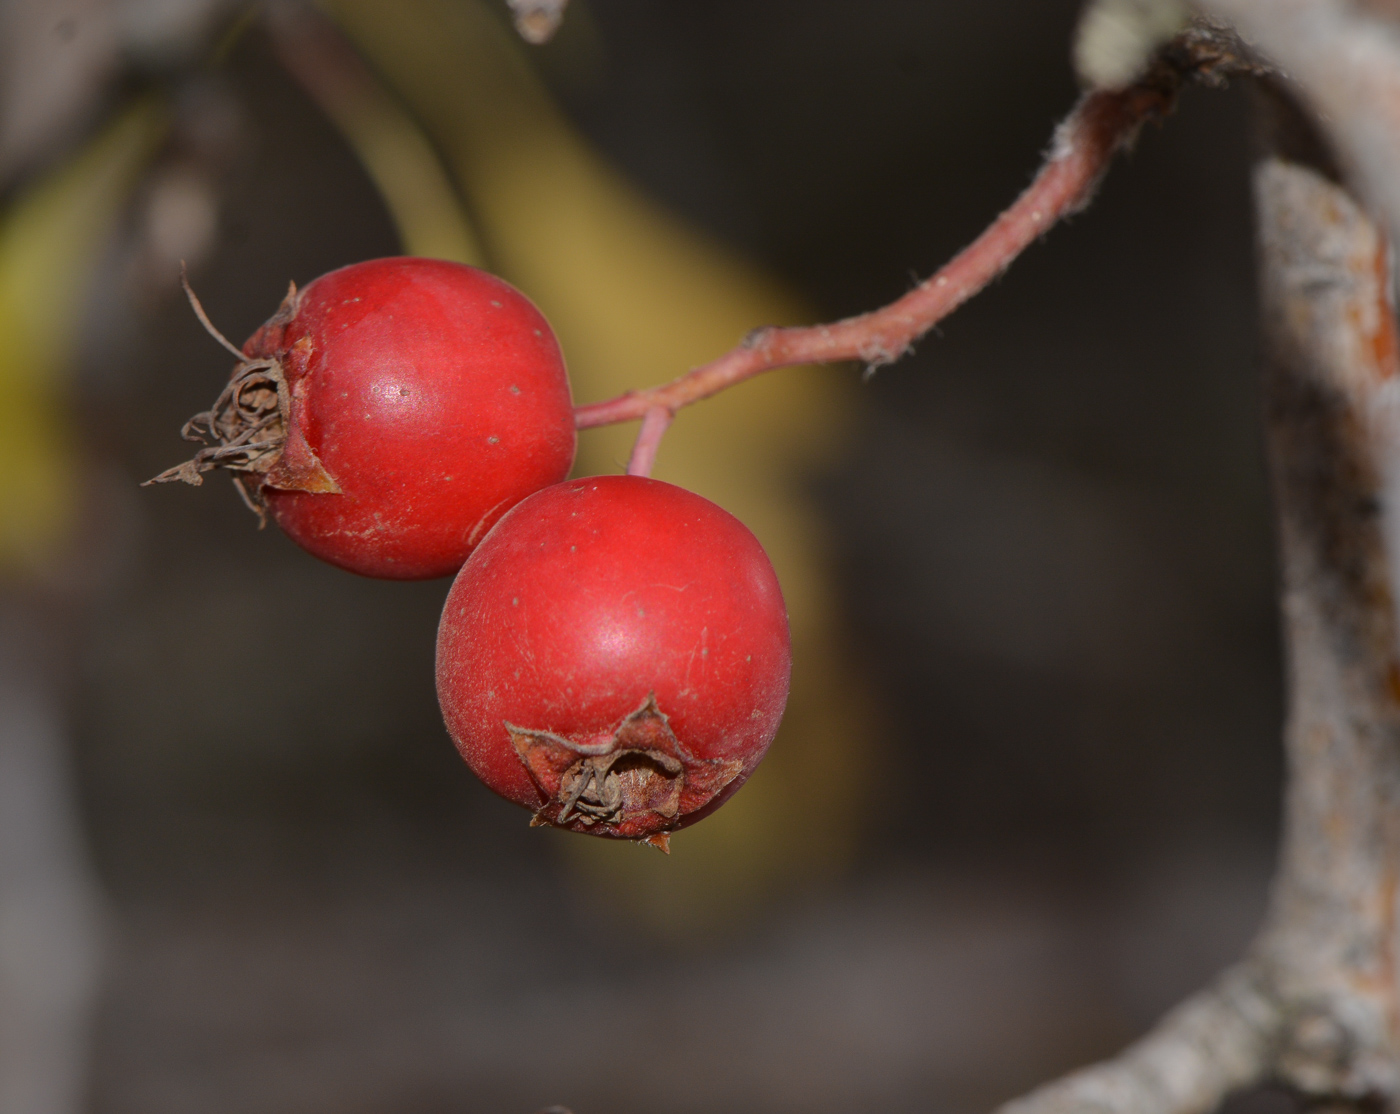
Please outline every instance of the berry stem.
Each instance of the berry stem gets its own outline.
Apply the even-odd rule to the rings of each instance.
[[[672,411],[663,406],[655,406],[646,411],[628,463],[626,474],[634,476],[649,477],[653,468],[660,443],[674,416]]]
[[[1153,79],[1122,91],[1086,93],[1055,131],[1048,157],[1029,187],[975,241],[913,290],[881,309],[832,323],[805,327],[768,327],[755,330],[736,349],[668,383],[575,408],[576,427],[582,429],[641,419],[661,410],[668,420],[677,410],[768,370],[798,364],[860,360],[870,369],[894,362],[909,351],[913,343],[964,302],[982,290],[1057,221],[1084,208],[1116,152],[1130,143],[1144,121],[1166,114],[1173,103],[1177,81],[1163,79],[1159,71]],[[644,426],[633,455],[633,464],[650,469],[655,449]]]

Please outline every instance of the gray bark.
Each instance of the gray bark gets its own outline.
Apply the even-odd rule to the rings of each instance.
[[[1148,1036],[1110,1061],[1082,1070],[1003,1107],[1000,1114],[1204,1114],[1233,1091],[1267,1080],[1285,1083],[1321,1104],[1400,1106],[1400,638],[1395,589],[1400,551],[1400,371],[1387,240],[1348,188],[1334,179],[1329,152],[1336,147],[1309,135],[1301,113],[1285,109],[1270,131],[1298,161],[1274,155],[1259,163],[1255,175],[1268,437],[1275,486],[1289,699],[1285,740],[1288,774],[1282,854],[1268,919],[1245,960],[1167,1016]]]
[[[1288,1020],[1275,1071],[1309,1093],[1356,1098],[1400,1095],[1400,1019],[1397,1015],[1397,883],[1400,866],[1400,667],[1390,554],[1400,514],[1395,483],[1400,389],[1386,242],[1346,191],[1312,169],[1274,159],[1261,164],[1256,173],[1269,434],[1277,501],[1289,696],[1287,728],[1288,788],[1283,851],[1271,915],[1256,951]]]
[[[1114,1059],[1077,1072],[1004,1105],[997,1114],[1200,1114],[1213,1109],[1224,1095],[1258,1081],[1267,1070],[1280,1018],[1275,1001],[1259,983],[1258,971],[1250,964],[1227,971],[1215,984],[1176,1007],[1153,1031]]]

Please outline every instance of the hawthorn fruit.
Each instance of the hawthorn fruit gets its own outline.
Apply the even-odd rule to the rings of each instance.
[[[262,517],[268,513],[297,544],[324,561],[363,575],[396,579],[431,578],[454,574],[499,517],[522,498],[567,476],[576,448],[571,393],[560,348],[546,320],[527,298],[504,281],[469,265],[401,256],[358,263],[323,275],[299,291],[293,287],[279,309],[244,345],[230,381],[212,408],[186,423],[185,437],[208,444],[192,460],[152,480],[200,483],[204,472],[219,467],[231,472],[244,500]]]
[[[723,803],[749,776],[775,736],[789,691],[790,645],[786,613],[776,575],[760,544],[741,522],[708,500],[673,485],[637,476],[608,476],[577,480],[544,489],[521,502],[498,522],[459,572],[446,600],[437,641],[437,690],[449,733],[472,770],[495,792],[535,812],[534,822],[601,836],[648,841],[665,849],[670,833],[703,817]]]

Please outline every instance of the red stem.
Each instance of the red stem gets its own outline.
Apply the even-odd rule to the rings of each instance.
[[[662,406],[656,406],[646,412],[631,454],[627,468],[627,475],[646,477],[650,476],[661,440],[673,418],[673,412]]]
[[[1164,114],[1171,107],[1173,88],[1154,85],[1085,95],[1056,130],[1049,156],[1030,186],[976,240],[931,277],[889,306],[823,326],[759,328],[732,351],[666,384],[575,408],[576,427],[582,429],[647,418],[657,410],[665,411],[667,423],[676,410],[768,370],[790,365],[859,359],[872,368],[895,361],[939,321],[984,288],[1058,220],[1086,206],[1116,151],[1129,143],[1144,120]],[[632,460],[645,451],[647,469],[655,455],[656,444],[642,445],[642,437],[650,436],[645,424]]]

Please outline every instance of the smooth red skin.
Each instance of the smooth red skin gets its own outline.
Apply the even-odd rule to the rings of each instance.
[[[243,347],[249,357],[278,357],[291,392],[291,421],[342,491],[335,495],[263,488],[272,515],[287,534],[315,556],[359,574],[396,579],[422,579],[453,574],[502,513],[526,496],[567,476],[577,446],[569,384],[559,347],[545,319],[529,300],[498,277],[462,264],[406,257],[368,261],[330,272],[299,291],[295,316],[287,324],[271,319]]]
[[[449,732],[463,757],[486,785],[508,799],[534,810],[544,803],[514,749],[504,723],[585,741],[607,735],[653,691],[682,746],[695,758],[738,758],[743,770],[715,801],[680,821],[682,827],[714,809],[747,779],[775,736],[788,695],[791,640],[777,577],[757,540],[739,520],[698,495],[659,481],[629,475],[574,480],[533,494],[501,519],[460,572],[447,597],[436,644],[438,695]]]

